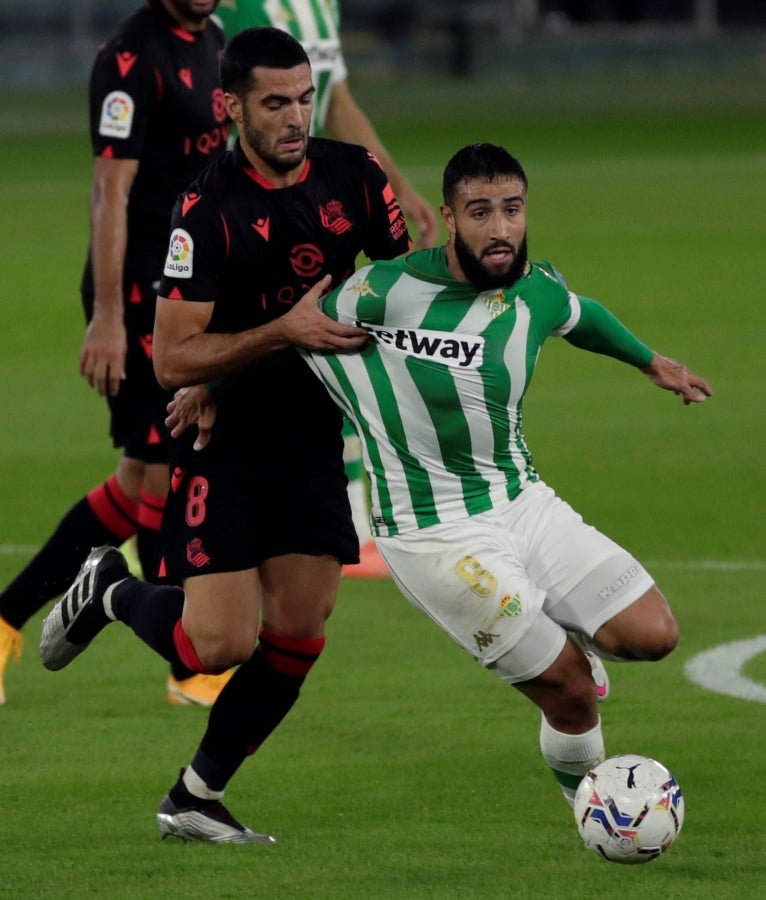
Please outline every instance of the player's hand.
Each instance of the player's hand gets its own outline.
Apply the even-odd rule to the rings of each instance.
[[[165,424],[169,428],[172,437],[177,438],[191,427],[198,426],[198,435],[193,446],[195,450],[201,450],[209,443],[217,412],[217,406],[212,395],[205,385],[198,385],[193,387],[182,388],[175,392],[173,399],[169,402],[167,407],[168,415],[165,420]]]
[[[417,238],[416,243],[417,247],[423,249],[433,247],[438,241],[438,224],[435,211],[425,199],[413,190],[397,197],[405,217],[410,220],[417,232]]]
[[[127,350],[127,336],[123,320],[108,320],[94,317],[88,325],[79,361],[79,371],[91,387],[95,387],[101,396],[117,396],[121,381],[125,379],[125,361]]]
[[[367,341],[369,336],[364,329],[339,323],[325,314],[319,306],[320,299],[330,286],[332,278],[327,274],[303,296],[288,313],[276,320],[284,338],[292,344],[310,350],[322,352],[350,352],[360,349]]]
[[[651,363],[642,370],[655,385],[681,396],[685,405],[702,402],[712,395],[712,391],[705,379],[692,373],[682,363],[655,353]]]

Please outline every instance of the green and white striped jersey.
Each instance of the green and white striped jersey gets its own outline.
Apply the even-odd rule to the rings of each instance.
[[[347,71],[340,40],[340,14],[337,0],[221,0],[217,12],[227,39],[248,27],[274,26],[288,32],[301,43],[310,59],[316,92],[311,127],[311,134],[321,133],[325,123],[332,85],[347,79]]]
[[[365,463],[371,479],[373,529],[376,535],[391,535],[477,514],[516,497],[526,483],[539,480],[523,432],[522,403],[546,337],[567,334],[580,320],[580,299],[568,290],[554,268],[546,262],[530,263],[524,276],[513,287],[480,292],[450,275],[443,246],[364,266],[323,300],[326,314],[342,322],[359,324],[368,330],[371,340],[361,352],[333,355],[306,353],[306,358],[356,428],[363,442]]]

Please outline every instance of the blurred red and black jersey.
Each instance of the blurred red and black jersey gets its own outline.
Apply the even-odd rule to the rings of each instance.
[[[192,33],[180,27],[159,0],[151,0],[124,21],[115,35],[100,48],[91,73],[89,88],[90,133],[94,156],[119,159],[136,159],[140,165],[129,197],[126,277],[158,279],[167,246],[171,213],[178,196],[205,166],[224,152],[230,127],[218,74],[218,64],[224,42],[223,33],[215,22],[209,19],[203,31]],[[86,270],[86,292],[91,274]]]

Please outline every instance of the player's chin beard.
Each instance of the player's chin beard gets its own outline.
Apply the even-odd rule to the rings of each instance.
[[[242,133],[243,137],[248,146],[275,172],[281,175],[287,174],[302,165],[306,157],[306,144],[304,139],[303,150],[297,158],[294,156],[288,159],[275,155],[269,148],[261,133],[251,128],[246,118],[243,122]]]
[[[524,273],[528,258],[526,234],[523,239],[509,268],[503,272],[494,273],[488,270],[481,260],[476,257],[457,232],[454,238],[453,245],[458,264],[469,282],[480,291],[510,286],[516,282]]]

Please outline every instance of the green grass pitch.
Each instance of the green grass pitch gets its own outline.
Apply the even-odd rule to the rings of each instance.
[[[530,254],[553,261],[575,290],[603,301],[655,349],[681,359],[711,381],[714,398],[690,409],[628,368],[550,341],[527,402],[527,432],[540,474],[593,523],[629,548],[650,567],[681,621],[679,650],[659,664],[610,666],[614,692],[602,709],[608,752],[654,755],[673,770],[688,803],[684,831],[668,855],[646,866],[623,868],[603,862],[581,847],[570,813],[537,752],[538,713],[524,700],[473,663],[385,581],[345,581],[329,630],[328,648],[284,725],[238,773],[227,795],[232,812],[253,827],[278,835],[276,847],[209,847],[160,842],[153,817],[160,799],[195,748],[207,718],[205,710],[171,707],[164,698],[165,665],[121,627],[110,628],[78,662],[59,675],[43,671],[36,654],[41,615],[27,625],[24,657],[7,672],[8,705],[0,709],[0,896],[12,898],[294,898],[347,900],[653,897],[734,900],[759,896],[766,881],[764,808],[766,709],[762,703],[704,690],[684,677],[686,661],[718,644],[764,636],[763,281],[766,121],[755,79],[726,73],[707,80],[666,73],[656,79],[527,80],[424,81],[421,87],[359,80],[357,94],[416,186],[437,204],[441,169],[452,152],[475,139],[505,143],[529,171]],[[85,249],[90,168],[84,94],[4,97],[0,109],[0,232],[2,236],[2,427],[0,441],[0,585],[11,578],[74,501],[113,469],[105,408],[76,374],[83,324],[77,288]],[[749,660],[743,674],[766,685],[764,655]]]

